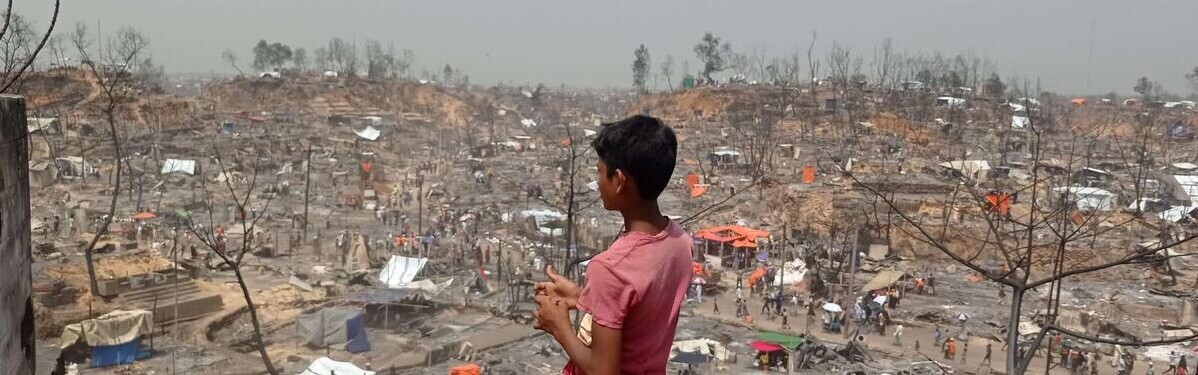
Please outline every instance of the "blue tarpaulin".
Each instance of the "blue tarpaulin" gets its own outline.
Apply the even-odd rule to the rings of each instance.
[[[346,345],[346,351],[353,353],[360,353],[370,351],[371,347],[365,328],[363,314],[358,314],[346,320],[347,335],[348,339]]]
[[[132,362],[149,357],[150,353],[142,349],[140,345],[140,340],[136,340],[123,344],[108,346],[96,346],[92,347],[92,351],[90,367],[102,367],[132,363]]]
[[[309,345],[319,348],[344,345],[345,349],[352,353],[359,353],[369,351],[371,347],[365,327],[364,314],[359,308],[353,307],[324,308],[318,311],[298,317],[296,321],[296,333],[305,339]]]

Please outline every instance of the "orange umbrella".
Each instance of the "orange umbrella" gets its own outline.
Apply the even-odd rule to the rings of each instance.
[[[149,212],[140,212],[133,215],[131,219],[140,220],[146,220],[155,218],[157,216],[153,213]]]

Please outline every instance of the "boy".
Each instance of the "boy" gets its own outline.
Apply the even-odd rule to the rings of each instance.
[[[536,284],[536,327],[550,333],[571,359],[563,370],[563,374],[661,374],[665,371],[681,308],[692,274],[692,239],[679,225],[661,214],[657,199],[669,182],[675,166],[677,140],[673,131],[653,117],[635,116],[605,126],[592,143],[598,157],[598,189],[604,208],[619,212],[625,221],[623,234],[606,250],[595,256],[586,268],[587,284],[581,289],[549,268],[545,272],[551,281]],[[584,313],[577,333],[573,330],[568,311],[575,308]]]

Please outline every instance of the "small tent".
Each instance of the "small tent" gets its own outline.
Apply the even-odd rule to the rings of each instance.
[[[135,310],[129,311],[117,310],[96,318],[69,325],[64,328],[59,347],[64,349],[81,342],[91,347],[92,351],[90,366],[95,367],[103,367],[130,363],[137,360],[149,357],[149,353],[141,349],[140,340],[141,336],[152,333],[152,313],[145,310]]]
[[[316,347],[326,347],[345,343],[345,350],[351,353],[358,353],[370,351],[371,345],[366,334],[364,316],[360,309],[352,307],[324,308],[313,313],[300,316],[296,321],[296,332],[310,345]]]

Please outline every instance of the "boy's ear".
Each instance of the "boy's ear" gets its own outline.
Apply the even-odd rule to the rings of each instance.
[[[617,169],[614,176],[616,185],[615,186],[615,192],[618,194],[622,193],[627,187],[627,176],[623,170]]]

